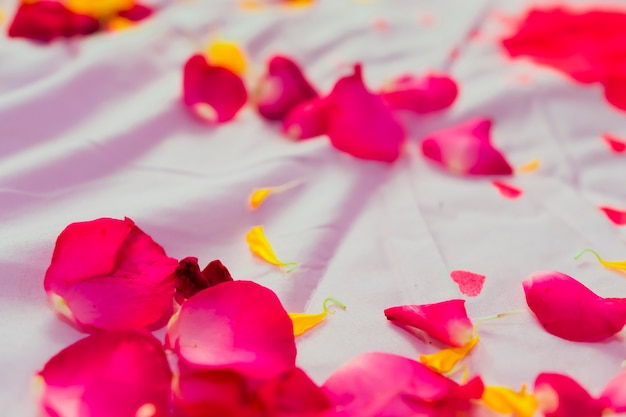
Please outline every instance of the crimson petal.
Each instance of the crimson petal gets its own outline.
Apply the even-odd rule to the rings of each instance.
[[[327,133],[328,108],[326,99],[313,99],[300,104],[290,111],[283,121],[283,133],[292,139],[299,140],[307,139],[319,136]]]
[[[545,417],[601,417],[606,406],[604,401],[595,399],[579,384],[571,378],[564,375],[552,373],[542,373],[536,377],[534,391],[540,407]]]
[[[193,56],[185,63],[183,78],[183,101],[194,114],[204,120],[215,123],[222,123],[233,119],[247,101],[247,92],[243,80],[236,74],[225,68],[209,64],[204,56],[198,54]]]
[[[198,293],[185,302],[168,327],[167,344],[169,348],[175,350],[181,360],[189,364],[210,369],[221,369],[232,370],[253,378],[269,378],[295,367],[296,348],[292,322],[277,297],[271,290],[249,281],[229,281],[209,288]]]
[[[130,417],[145,416],[164,417],[168,415],[168,401],[170,392],[171,374],[162,345],[150,333],[134,330],[125,331],[105,331],[87,337],[69,346],[50,359],[38,374],[41,392],[40,405],[46,416],[54,417],[72,417],[79,416],[102,417]]]
[[[571,277],[560,272],[546,271],[535,273],[523,282],[527,304],[545,330],[554,335],[567,340],[582,342],[592,342],[604,340],[620,331],[626,323],[626,299],[608,298],[602,298]]]
[[[383,98],[392,109],[399,110],[408,110],[419,114],[423,114],[442,110],[452,106],[458,95],[458,87],[455,81],[447,75],[438,75],[432,74],[421,77],[417,77],[412,75],[405,75],[398,78],[384,91],[380,94]]]
[[[154,13],[153,9],[148,6],[137,3],[134,3],[131,8],[118,12],[118,16],[129,20],[134,22],[138,22],[145,19],[149,17]]]
[[[120,220],[108,218],[102,218],[96,220],[69,224],[58,237],[50,265],[45,273],[44,286],[52,305],[60,315],[83,330],[135,328],[149,326],[160,320],[171,310],[174,291],[174,272],[178,262],[174,259],[167,257],[163,249],[129,219]]]
[[[626,210],[623,210],[610,207],[603,206],[599,208],[605,213],[605,214],[609,219],[612,222],[616,225],[621,226],[626,225]]]
[[[449,172],[460,175],[511,175],[514,171],[503,155],[490,143],[490,133],[492,122],[488,119],[476,119],[454,127],[433,133],[422,141],[421,148],[425,157],[445,167]]]

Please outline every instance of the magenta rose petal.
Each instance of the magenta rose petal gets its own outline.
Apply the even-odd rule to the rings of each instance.
[[[477,399],[482,396],[484,385],[479,377],[473,379],[463,386],[431,370],[424,365],[411,359],[391,354],[374,352],[360,355],[338,370],[323,384],[323,388],[338,409],[342,410],[347,416],[371,417],[446,416],[469,411],[471,407],[470,399]]]
[[[600,401],[602,401],[615,413],[622,413],[626,412],[626,370],[623,370],[609,381],[600,395]]]
[[[145,327],[154,324],[171,311],[174,292],[174,273],[178,261],[167,256],[163,249],[129,219],[121,220],[106,218],[70,224],[58,237],[50,265],[45,275],[44,286],[51,304],[58,314],[82,330],[121,329]]]
[[[416,328],[423,331],[432,337],[442,342],[455,347],[462,347],[471,341],[474,336],[474,327],[465,310],[465,300],[457,299],[432,304],[414,305],[404,305],[385,309],[384,313],[388,320],[392,321],[397,324]]]
[[[171,374],[162,345],[150,333],[134,330],[125,331],[106,331],[91,335],[69,346],[50,359],[37,376],[37,385],[40,390],[39,402],[44,415],[52,417],[72,417],[79,416],[102,417],[128,417],[145,416],[164,417],[168,416],[168,404],[171,380]]]
[[[413,75],[404,75],[394,80],[381,94],[386,103],[394,110],[406,110],[414,112],[418,114],[423,114],[443,110],[451,106],[458,96],[458,87],[455,81],[450,77],[445,75],[430,74],[422,77],[417,77]]]
[[[191,365],[211,369],[224,369],[239,372],[251,378],[270,378],[295,367],[296,348],[292,322],[277,297],[271,290],[249,281],[230,281],[211,287],[198,293],[185,302],[168,327],[167,338],[167,346],[176,352],[181,360]]]
[[[539,404],[539,408],[545,417],[601,417],[607,405],[604,401],[593,398],[581,385],[571,378],[565,375],[550,373],[543,373],[538,375],[535,381],[534,392]]]
[[[276,55],[269,60],[267,72],[260,81],[256,98],[257,109],[260,115],[269,120],[283,120],[291,110],[300,104],[318,97],[318,93],[306,78],[297,63],[285,56]]]
[[[523,283],[527,304],[545,330],[554,335],[570,341],[585,342],[597,342],[612,336],[621,330],[626,323],[626,299],[610,298],[602,298],[573,278],[560,272],[547,271],[534,273],[527,279]]]
[[[133,3],[133,5],[129,9],[118,12],[118,16],[129,20],[133,22],[138,22],[148,18],[154,13],[153,9],[148,6],[141,4],[137,3]]]
[[[626,210],[616,208],[612,207],[602,206],[600,208],[612,223],[618,226],[622,226],[626,225]]]
[[[204,56],[198,54],[193,56],[185,63],[183,77],[183,100],[185,105],[197,116],[203,120],[212,123],[222,123],[233,119],[246,102],[248,96],[243,80],[239,76],[228,69],[209,64]]]
[[[355,65],[353,74],[339,79],[336,83],[328,97],[327,112],[327,133],[333,146],[340,150],[358,158],[388,162],[394,162],[400,155],[405,138],[404,128],[394,117],[393,113],[380,96],[369,91],[363,82],[361,65]]]
[[[303,102],[290,111],[283,121],[283,134],[295,140],[303,140],[323,135],[327,133],[327,127],[328,111],[327,100],[318,98]]]
[[[513,175],[513,169],[499,150],[491,144],[490,133],[492,122],[488,119],[476,119],[455,127],[436,132],[421,141],[421,149],[424,156],[442,166],[452,173],[459,175]]]

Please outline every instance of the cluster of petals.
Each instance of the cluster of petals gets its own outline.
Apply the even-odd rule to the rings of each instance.
[[[21,1],[8,29],[8,36],[16,38],[25,38],[42,42],[49,42],[58,38],[69,38],[88,35],[110,28],[124,27],[149,17],[153,12],[150,7],[137,3],[133,0],[67,0],[63,1],[49,0]]]

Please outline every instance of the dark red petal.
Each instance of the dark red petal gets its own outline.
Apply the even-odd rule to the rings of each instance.
[[[602,206],[600,208],[611,221],[616,225],[621,226],[626,225],[626,210],[619,209],[610,207]]]
[[[564,375],[551,373],[542,373],[536,378],[534,391],[538,401],[540,410],[542,410],[545,417],[601,417],[605,409],[605,405],[604,401],[594,399],[583,387],[570,377]]]
[[[189,298],[202,290],[221,283],[233,280],[228,270],[218,259],[211,262],[201,271],[198,264],[198,259],[195,257],[188,257],[179,261],[179,264],[174,273],[175,277],[176,298],[179,303]]]
[[[465,308],[465,300],[456,299],[433,304],[413,305],[408,305],[393,307],[385,309],[384,313],[387,319],[399,324],[414,327],[425,332],[430,336],[444,343],[457,347],[465,346],[474,336],[474,327],[467,315]]]
[[[171,310],[174,291],[174,272],[177,264],[176,260],[166,256],[164,250],[128,218],[122,220],[104,218],[91,221],[70,224],[58,237],[52,259],[45,276],[44,287],[54,307],[62,307],[56,311],[84,330],[137,328],[151,325],[163,318]]]
[[[606,299],[597,295],[570,276],[554,271],[536,273],[523,282],[524,289],[528,306],[533,312],[542,326],[551,334],[568,340],[582,342],[592,342],[604,340],[620,331],[626,323],[626,299]]]
[[[31,3],[21,3],[9,27],[8,32],[8,37],[20,37],[44,42],[48,42],[56,38],[63,37],[68,38],[81,35],[88,35],[96,32],[100,29],[100,25],[97,19],[89,16],[76,14],[69,10],[60,2],[43,0]]]
[[[296,63],[288,57],[278,55],[271,58],[268,63],[268,68],[267,72],[260,81],[258,93],[256,99],[257,108],[261,116],[269,120],[281,120],[286,117],[288,113],[298,105],[304,102],[318,97],[318,93],[305,77],[302,71]]]
[[[362,70],[360,65],[355,65],[354,74],[339,79],[328,97],[328,116],[327,133],[333,146],[358,158],[388,162],[393,162],[399,157],[405,138],[405,133],[403,127],[394,117],[391,111],[379,95],[371,93],[366,87],[362,79]]]
[[[193,113],[202,119],[210,122],[219,123],[226,122],[234,118],[247,101],[247,92],[243,80],[237,75],[226,68],[210,65],[203,55],[194,55],[185,63],[183,78],[183,101]]]
[[[283,121],[283,133],[292,139],[299,140],[307,139],[323,135],[327,133],[327,127],[328,111],[327,100],[323,99],[312,99],[312,100],[302,103],[292,109]]]
[[[502,154],[490,142],[491,119],[476,119],[454,127],[433,133],[421,142],[422,153],[429,159],[436,162],[446,168],[449,172],[460,175],[513,175],[513,170]]]
[[[130,9],[118,12],[118,16],[127,19],[131,21],[136,22],[143,20],[149,17],[154,13],[153,9],[148,6],[137,3],[134,3]]]
[[[79,416],[102,417],[132,417],[148,415],[158,417],[168,416],[168,403],[170,391],[171,375],[165,354],[160,343],[149,332],[131,331],[101,332],[87,337],[69,346],[50,359],[38,376],[42,378],[40,403],[45,415],[52,417],[72,417]]]
[[[254,378],[270,378],[295,367],[296,350],[292,322],[277,297],[271,290],[249,281],[230,281],[207,289],[198,293],[185,302],[168,327],[167,338],[167,345],[176,352],[183,361],[193,365],[210,369],[224,369],[236,371]]]
[[[432,74],[421,77],[416,77],[412,75],[407,75],[400,77],[392,82],[392,83],[381,95],[391,108],[397,110],[408,110],[420,114],[443,110],[451,106],[458,95],[458,87],[455,81],[447,75],[438,75]]]

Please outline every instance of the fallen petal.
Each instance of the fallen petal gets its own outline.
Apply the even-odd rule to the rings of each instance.
[[[41,386],[40,406],[44,415],[52,417],[71,417],[87,415],[91,417],[136,417],[145,416],[164,417],[168,415],[168,401],[170,393],[171,374],[165,354],[160,342],[147,332],[132,330],[127,331],[105,331],[87,337],[69,346],[50,359],[38,374]]]
[[[459,175],[513,175],[513,170],[502,154],[491,144],[490,133],[492,122],[488,119],[476,119],[455,127],[436,132],[421,141],[421,149],[424,156],[442,166],[452,173]]]
[[[502,196],[506,198],[513,199],[519,198],[523,193],[521,189],[514,186],[501,181],[492,181],[492,185],[497,188],[497,189]]]
[[[200,270],[197,257],[188,257],[179,261],[179,264],[175,271],[175,288],[177,292],[177,301],[182,304],[183,301],[191,297],[200,291],[224,282],[234,281],[233,280],[227,268],[218,260],[214,260],[207,265],[204,270]]]
[[[240,76],[246,71],[247,63],[244,53],[236,43],[222,40],[216,40],[210,44],[206,52],[206,56],[210,65],[225,68]]]
[[[346,306],[336,300],[327,297],[323,304],[323,312],[315,314],[299,313],[288,313],[293,323],[294,329],[294,336],[299,336],[321,323],[325,319],[329,312],[327,304],[328,302],[332,302],[345,310]]]
[[[455,347],[463,347],[474,338],[474,327],[467,315],[465,308],[465,300],[456,299],[433,304],[415,305],[407,305],[388,308],[384,311],[386,318],[398,324],[413,327],[422,330],[430,336],[442,342]]]
[[[65,3],[68,9],[77,14],[90,16],[99,20],[106,20],[114,16],[119,12],[125,10],[130,10],[133,6],[134,0],[66,0]]]
[[[120,17],[128,20],[132,22],[138,22],[148,18],[154,13],[154,10],[148,6],[137,3],[133,3],[130,8],[121,10],[116,14]]]
[[[606,407],[605,403],[592,397],[583,387],[570,377],[564,375],[551,373],[542,373],[536,377],[534,390],[536,398],[538,402],[538,407],[543,413],[545,417],[601,417]]]
[[[294,140],[300,140],[312,138],[326,134],[328,129],[328,101],[324,99],[313,99],[302,103],[293,108],[287,115],[283,121],[283,125],[282,130],[285,135]]]
[[[597,295],[570,276],[555,271],[548,271],[534,273],[527,279],[523,283],[527,304],[545,330],[554,335],[567,340],[582,342],[594,342],[603,340],[619,332],[626,323],[626,299],[608,298],[603,298]]]
[[[600,395],[599,400],[605,404],[614,413],[622,413],[626,412],[626,370],[623,370],[609,381]]]
[[[583,253],[588,252],[593,254],[601,264],[607,268],[616,269],[626,271],[626,260],[622,261],[607,261],[600,257],[598,253],[590,249],[584,249],[577,254],[573,259],[578,259]]]
[[[531,417],[534,415],[538,405],[535,396],[526,392],[526,386],[523,386],[519,393],[507,387],[495,386],[486,386],[481,400],[484,405],[490,409],[500,414],[511,415],[514,417]]]
[[[486,277],[484,275],[478,274],[468,271],[459,270],[455,270],[450,273],[452,279],[459,287],[461,293],[469,297],[474,297],[478,296],[481,292],[485,282]]]
[[[519,167],[517,170],[520,173],[527,173],[535,171],[539,168],[541,163],[539,159],[535,159]]]
[[[285,192],[294,188],[302,184],[302,180],[298,179],[284,184],[279,186],[264,188],[255,190],[249,197],[249,203],[251,208],[254,209],[258,208],[271,194],[277,194]]]
[[[281,267],[291,266],[293,267],[286,272],[289,272],[298,266],[296,262],[289,262],[285,263],[279,260],[275,254],[265,235],[263,226],[255,226],[250,230],[246,236],[246,241],[254,254],[267,262],[273,265]]]
[[[602,137],[603,139],[609,147],[610,150],[615,153],[618,154],[626,152],[626,141],[623,140],[613,135],[609,134],[603,134]]]
[[[458,95],[458,87],[455,81],[447,75],[442,75],[430,74],[422,77],[418,77],[411,75],[405,75],[398,78],[391,83],[381,94],[386,103],[394,110],[407,110],[412,111],[418,114],[423,114],[442,110],[452,106]]]
[[[451,348],[445,349],[430,355],[420,355],[419,360],[422,363],[432,370],[439,373],[444,374],[453,370],[455,366],[469,354],[479,340],[479,337],[474,337],[472,340],[462,347]]]
[[[611,221],[616,225],[621,226],[626,225],[626,211],[623,210],[604,206],[600,208]]]

